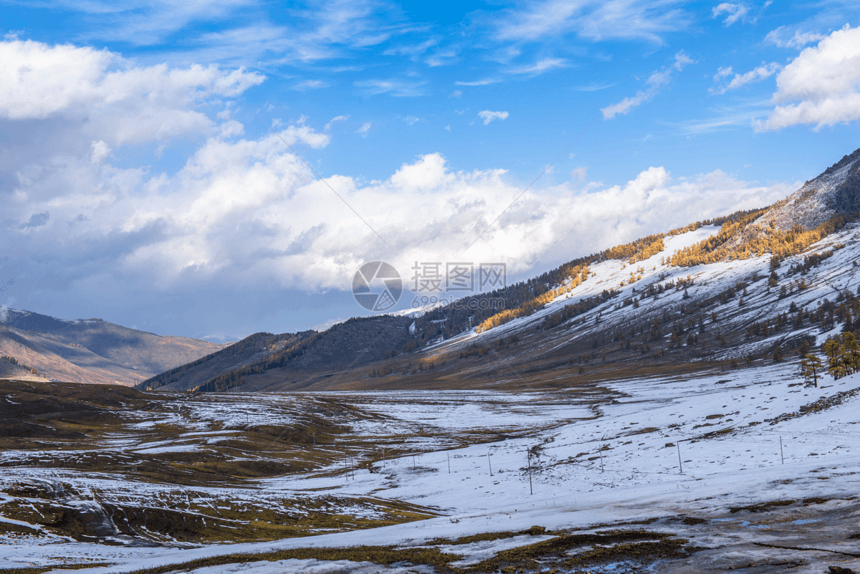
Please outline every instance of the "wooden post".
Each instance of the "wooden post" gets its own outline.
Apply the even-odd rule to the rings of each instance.
[[[682,462],[681,458],[680,449],[679,444],[680,446],[680,442],[679,440],[676,444],[678,454],[679,464],[680,474],[683,474]]]
[[[782,441],[781,436],[779,437],[780,445],[781,458],[781,462],[784,466],[784,458]]]
[[[487,454],[489,470],[490,472],[490,476],[493,476],[492,468],[491,463],[491,454],[488,448],[488,454]]]
[[[528,471],[530,490],[530,495],[533,495],[532,478],[531,474],[530,459],[530,452],[527,448]]]

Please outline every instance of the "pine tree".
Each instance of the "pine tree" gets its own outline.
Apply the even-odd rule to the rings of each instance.
[[[822,367],[822,363],[820,359],[813,355],[807,353],[801,361],[800,365],[801,369],[801,374],[804,378],[807,385],[811,384],[817,388],[817,381]]]
[[[843,369],[841,363],[842,350],[841,337],[829,337],[822,348],[828,359],[828,372],[836,379],[841,378]]]

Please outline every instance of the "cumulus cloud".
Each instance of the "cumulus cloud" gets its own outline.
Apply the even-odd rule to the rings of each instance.
[[[842,29],[835,31],[825,38],[816,46],[806,48],[777,75],[777,90],[772,99],[777,105],[766,119],[755,123],[756,131],[775,130],[798,124],[814,124],[817,129],[823,126],[845,123],[860,119],[860,28],[852,28],[847,25]]]
[[[0,85],[0,118],[12,120],[41,120],[51,118],[87,123],[110,145],[137,143],[210,129],[213,123],[202,113],[193,109],[195,104],[214,96],[233,97],[264,80],[262,75],[240,69],[228,71],[212,66],[193,65],[187,68],[170,68],[165,64],[146,67],[136,66],[112,52],[68,45],[51,46],[39,42],[13,40],[0,43],[0,75],[4,80]]]
[[[788,187],[755,187],[716,171],[690,180],[674,179],[664,167],[648,168],[627,184],[581,194],[587,173],[583,168],[570,174],[579,181],[525,193],[473,247],[466,249],[523,188],[501,169],[453,171],[439,153],[427,154],[403,165],[385,180],[365,183],[346,175],[331,175],[326,181],[362,216],[363,222],[272,135],[260,139],[231,141],[210,138],[175,176],[95,165],[82,159],[79,166],[54,167],[87,178],[85,189],[30,206],[31,211],[51,208],[51,225],[24,230],[4,230],[5,234],[30,233],[23,255],[36,257],[55,271],[95,282],[101,272],[144,282],[159,291],[216,283],[242,289],[265,283],[306,290],[348,289],[350,278],[363,261],[381,258],[406,271],[415,261],[504,261],[511,273],[525,272],[541,262],[554,262],[557,253],[583,253],[716,214],[766,204],[789,193]],[[292,126],[283,133],[296,142],[298,127]],[[365,221],[390,244],[389,250],[366,225]]]
[[[697,63],[682,51],[676,53],[674,63],[669,67],[653,72],[646,81],[648,89],[638,91],[635,96],[625,98],[617,103],[601,109],[604,119],[611,119],[618,115],[625,115],[633,109],[646,102],[651,100],[663,87],[670,83],[674,72],[683,70],[684,67],[690,64]]]
[[[181,166],[169,174],[149,166],[131,167],[110,157],[122,157],[123,147],[114,143],[112,126],[90,123],[90,117],[60,107],[19,119],[0,114],[0,128],[24,155],[0,156],[4,226],[0,227],[0,242],[15,246],[14,256],[30,277],[46,290],[100,294],[111,285],[126,298],[125,288],[145,286],[147,292],[189,292],[214,286],[253,294],[255,289],[349,290],[355,269],[368,260],[385,259],[406,273],[415,261],[502,261],[513,274],[703,218],[764,204],[787,195],[791,188],[754,186],[717,171],[687,180],[675,178],[663,167],[649,167],[626,184],[607,188],[587,181],[586,170],[573,170],[570,181],[555,187],[528,190],[508,211],[504,211],[525,186],[502,169],[455,171],[439,153],[428,153],[405,163],[387,177],[368,182],[348,174],[328,173],[323,183],[281,142],[313,148],[327,147],[331,137],[302,121],[275,125],[279,135],[244,136],[241,124],[225,116],[200,134],[199,145]],[[113,105],[127,106],[135,113],[147,115],[146,104],[175,113],[198,110],[201,96],[184,93],[171,108],[155,97],[129,103],[123,94],[97,90],[101,68],[88,83],[101,96],[88,104],[114,115]],[[208,82],[193,81],[191,92],[206,91],[235,72],[220,71]],[[78,126],[54,147],[40,147],[70,125]],[[168,78],[188,70],[165,68],[159,77]],[[475,245],[467,248],[503,211],[502,216]],[[158,130],[147,132],[154,146],[160,141]],[[62,86],[54,86],[55,97],[62,100]],[[327,186],[333,187],[349,206],[344,205]],[[213,101],[231,97],[213,92]],[[391,247],[381,243],[368,223]],[[83,126],[93,134],[82,139]]]
[[[478,116],[483,120],[484,125],[487,125],[491,122],[495,120],[506,120],[509,116],[509,112],[505,111],[493,111],[486,110],[478,112]]]
[[[712,93],[724,94],[726,92],[741,87],[745,85],[763,80],[775,74],[781,67],[778,63],[774,62],[768,64],[764,63],[756,68],[744,74],[735,74],[728,84],[710,89]],[[732,67],[720,68],[714,77],[717,82],[732,74]]]

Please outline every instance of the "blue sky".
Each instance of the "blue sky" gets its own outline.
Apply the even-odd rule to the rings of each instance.
[[[859,146],[860,90],[860,10],[855,3],[580,1],[417,3],[360,2],[276,3],[229,1],[111,3],[93,1],[2,2],[4,37],[0,49],[0,195],[3,199],[0,264],[1,281],[14,280],[0,304],[70,319],[95,316],[153,332],[226,340],[261,331],[292,331],[364,313],[351,296],[352,275],[365,261],[389,260],[407,280],[413,262],[505,262],[509,281],[534,275],[572,258],[699,219],[772,203]],[[525,194],[519,195],[555,158],[559,158]],[[321,183],[287,143],[325,180]],[[399,307],[413,301],[407,291]]]

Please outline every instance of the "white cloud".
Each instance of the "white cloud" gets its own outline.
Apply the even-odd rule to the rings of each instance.
[[[494,78],[487,78],[483,79],[469,82],[465,81],[456,81],[454,85],[463,86],[471,86],[469,87],[489,85],[500,82],[501,80]]]
[[[92,142],[92,149],[91,162],[95,164],[101,163],[105,159],[111,156],[112,151],[107,145],[104,141],[99,140]]]
[[[766,120],[755,123],[756,130],[775,130],[798,124],[814,124],[816,129],[826,125],[851,122],[860,118],[860,28],[850,28],[847,24],[843,29],[835,31],[814,47],[806,48],[777,75],[777,90],[772,99],[777,105]]]
[[[423,54],[429,49],[438,44],[438,40],[431,38],[421,43],[413,45],[390,48],[384,51],[382,55],[394,55],[417,56]]]
[[[478,116],[483,120],[484,125],[488,125],[491,121],[498,120],[504,120],[508,118],[509,114],[507,111],[493,111],[486,110],[478,112]]]
[[[712,93],[724,94],[727,91],[741,87],[745,85],[763,80],[775,74],[781,67],[778,63],[773,62],[768,64],[764,63],[756,68],[744,74],[735,74],[729,83],[723,86],[710,89]],[[727,68],[720,68],[714,78],[718,81],[730,75],[732,71],[731,67]]]
[[[798,49],[802,48],[808,44],[818,42],[827,36],[811,32],[801,32],[799,29],[795,31],[793,36],[787,38],[788,31],[784,25],[766,34],[765,41],[773,44],[781,48],[787,48]]]
[[[553,69],[567,67],[567,62],[565,59],[553,58],[546,58],[539,61],[534,64],[509,70],[508,73],[515,74],[540,74]]]
[[[120,3],[98,0],[88,0],[84,2],[61,0],[58,4],[71,11],[80,12],[94,16],[89,22],[97,24],[89,26],[88,35],[140,45],[148,45],[158,43],[171,34],[195,22],[218,21],[230,16],[236,11],[254,2],[250,0],[201,0],[193,2],[173,2],[166,0],[149,0]]]
[[[325,131],[329,131],[335,123],[340,122],[347,121],[350,117],[347,115],[338,115],[330,120],[324,127]]]
[[[327,181],[394,249],[389,251],[369,228],[272,135],[256,140],[225,141],[211,138],[176,175],[148,174],[106,166],[55,166],[51,167],[86,178],[79,189],[44,202],[31,202],[26,213],[36,215],[50,210],[50,225],[2,230],[3,235],[29,233],[22,256],[35,255],[55,272],[90,278],[102,272],[145,283],[155,290],[185,289],[215,283],[233,288],[250,288],[262,283],[313,291],[319,289],[349,289],[351,276],[364,260],[383,258],[405,272],[416,261],[505,261],[511,273],[525,272],[564,253],[585,253],[700,219],[772,202],[791,191],[787,186],[755,187],[718,171],[688,180],[674,180],[664,167],[649,167],[625,185],[595,190],[583,169],[573,171],[577,181],[551,188],[529,190],[468,252],[463,251],[522,189],[521,183],[508,179],[505,170],[452,171],[440,154],[429,154],[403,165],[387,179],[363,184],[349,176],[329,175]],[[296,141],[300,127],[290,126],[285,132],[288,141]],[[24,215],[22,206],[12,206],[6,217]]]
[[[425,63],[430,67],[435,67],[451,65],[459,61],[459,50],[452,48],[443,50],[439,50],[425,58]]]
[[[680,9],[673,7],[682,3],[674,0],[615,0],[607,2],[596,0],[580,0],[572,2],[565,0],[544,0],[529,4],[525,10],[512,10],[505,13],[504,18],[497,22],[497,38],[501,40],[524,41],[540,41],[549,37],[572,33],[591,40],[626,39],[642,39],[662,43],[661,34],[686,27],[689,19]]]
[[[320,89],[324,88],[329,87],[329,84],[323,81],[319,80],[307,80],[294,85],[291,89],[298,91],[305,91],[315,89]]]
[[[114,146],[168,138],[191,132],[209,130],[214,124],[203,113],[193,110],[195,104],[213,97],[233,97],[262,82],[264,77],[256,73],[239,70],[226,71],[214,66],[205,67],[194,65],[184,69],[159,65],[147,67],[134,66],[114,53],[69,45],[50,46],[39,42],[14,40],[0,43],[0,77],[6,78],[0,85],[0,118],[12,120],[41,120],[53,118],[85,124],[93,135],[98,132],[101,139]]]
[[[360,128],[356,132],[363,136],[361,137],[366,137],[368,133],[371,128],[371,122],[364,122]]]
[[[715,19],[723,15],[727,16],[723,21],[726,26],[730,26],[743,18],[745,20],[749,11],[749,7],[743,4],[727,3],[721,3],[712,9],[712,15]]]
[[[420,118],[413,116],[410,115],[403,118],[404,122],[411,126],[420,121]]]
[[[733,71],[732,65],[727,67],[720,67],[717,72],[714,76],[714,81],[719,81],[726,77],[732,75]]]
[[[460,98],[462,95],[462,91],[458,90],[454,90],[450,95],[449,97]]]
[[[0,169],[12,188],[2,190],[4,226],[0,227],[0,244],[16,246],[18,259],[31,262],[27,275],[54,288],[101,294],[104,284],[145,286],[149,292],[194,290],[198,286],[251,290],[263,285],[307,290],[348,289],[355,270],[366,260],[384,258],[406,273],[414,261],[505,261],[511,273],[527,272],[541,265],[718,214],[768,203],[791,191],[783,187],[755,187],[715,171],[688,181],[673,179],[664,167],[649,167],[627,184],[603,189],[580,170],[570,174],[577,180],[553,188],[529,190],[468,252],[462,252],[524,188],[502,169],[453,171],[439,153],[420,156],[380,181],[367,182],[344,174],[325,174],[327,183],[319,182],[274,133],[245,137],[241,124],[225,115],[218,123],[198,110],[207,102],[214,116],[237,91],[233,72],[219,71],[204,82],[177,80],[187,69],[161,68],[154,77],[188,87],[192,93],[162,85],[153,97],[129,102],[125,92],[99,90],[101,69],[83,58],[70,58],[65,65],[93,72],[63,70],[69,76],[90,78],[69,85],[49,83],[40,97],[48,104],[27,106],[6,94],[0,127],[10,144]],[[199,146],[176,172],[162,172],[152,166],[127,167],[109,156],[123,157],[124,148],[113,143],[114,127],[79,115],[72,104],[56,105],[71,87],[90,95],[87,105],[121,119],[123,109],[137,117],[162,109],[181,118],[186,111],[202,114]],[[330,136],[302,122],[276,124],[286,142],[318,149],[330,144]],[[351,210],[333,195],[327,182],[394,248],[389,251]],[[649,83],[663,86],[670,76],[665,69],[649,77]],[[28,110],[24,120],[10,118],[9,110]],[[152,147],[161,142],[158,129],[148,131]],[[178,93],[168,106],[161,92],[173,89]],[[52,137],[32,138],[33,128]],[[484,112],[500,120],[507,112]],[[358,132],[365,134],[372,128],[367,121]]]
[[[681,51],[675,54],[674,63],[669,67],[653,72],[646,81],[649,87],[645,90],[641,90],[634,96],[625,98],[617,103],[601,109],[604,119],[611,119],[618,115],[625,115],[638,106],[650,100],[666,85],[671,81],[673,75],[673,71],[681,71],[687,65],[697,63]]]
[[[411,97],[424,95],[423,87],[426,85],[426,81],[413,81],[370,79],[372,80],[358,81],[353,84],[360,88],[368,95],[375,95],[387,93],[396,97]]]

